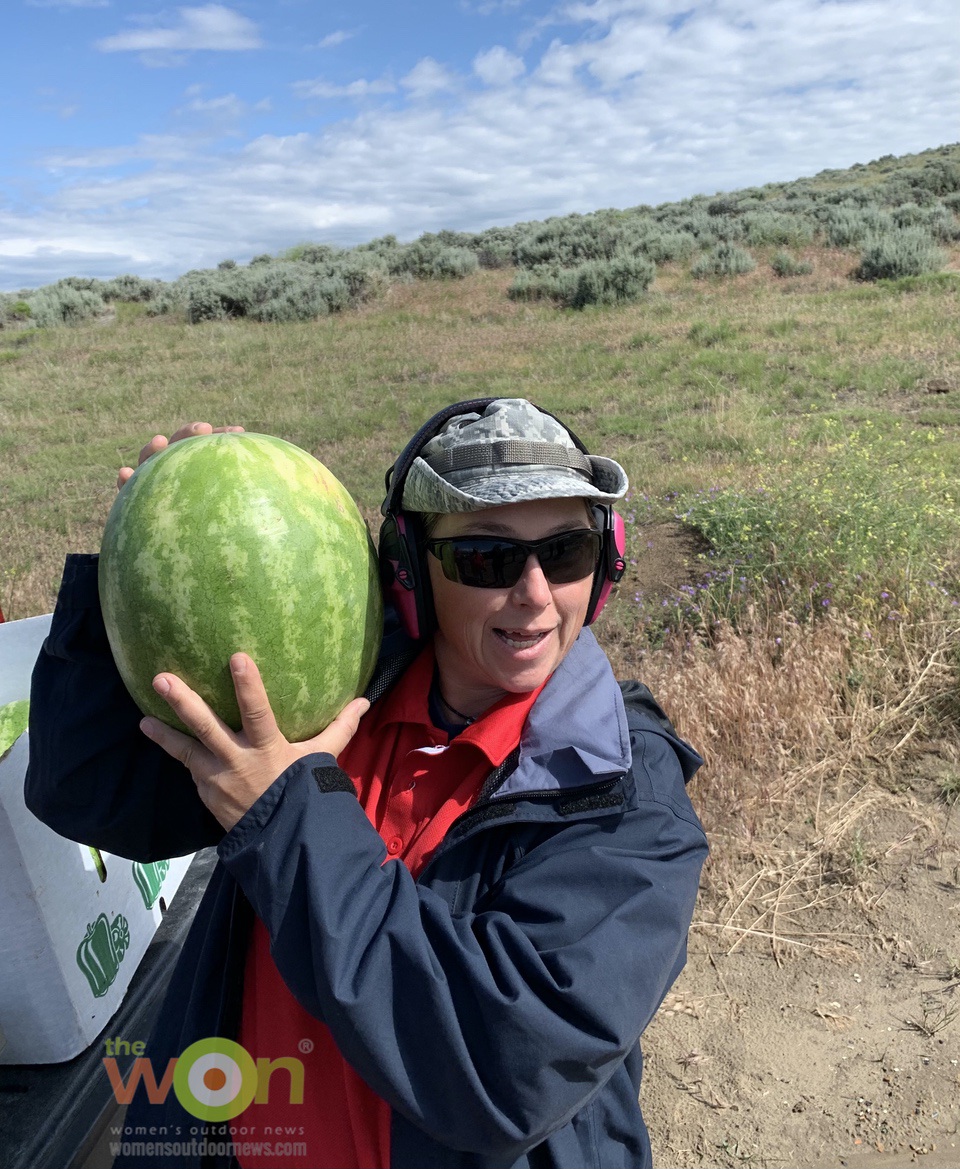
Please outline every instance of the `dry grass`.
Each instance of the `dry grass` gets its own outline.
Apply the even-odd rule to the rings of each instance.
[[[960,626],[931,616],[891,627],[885,638],[867,637],[849,620],[832,614],[806,624],[755,608],[739,630],[722,621],[709,639],[686,632],[674,633],[658,648],[646,652],[636,645],[632,658],[621,641],[613,646],[617,671],[642,678],[656,694],[683,736],[700,748],[706,762],[690,790],[713,845],[695,927],[728,952],[752,942],[769,948],[779,964],[786,954],[812,952],[841,961],[854,955],[855,935],[817,928],[818,913],[840,900],[858,899],[867,912],[883,892],[868,897],[865,886],[903,851],[934,847],[940,829],[935,811],[936,783],[918,791],[902,782],[919,756],[935,750],[952,765],[959,756],[957,671]],[[884,824],[874,841],[870,830],[873,823]],[[888,840],[891,822],[898,826],[895,840]]]

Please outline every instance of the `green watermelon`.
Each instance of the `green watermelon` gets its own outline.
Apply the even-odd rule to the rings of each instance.
[[[28,722],[29,700],[24,699],[15,701],[0,707],[0,759],[2,759],[22,733],[27,729]]]
[[[99,564],[99,592],[108,638],[120,674],[140,710],[185,730],[150,684],[159,671],[173,672],[198,692],[230,727],[240,729],[240,718],[229,668],[230,654],[243,650],[257,663],[280,728],[289,741],[301,741],[321,731],[350,699],[363,692],[372,674],[381,642],[383,611],[375,551],[362,515],[342,484],[317,459],[290,443],[266,435],[225,433],[194,437],[173,443],[140,466],[118,494],[105,526]]]

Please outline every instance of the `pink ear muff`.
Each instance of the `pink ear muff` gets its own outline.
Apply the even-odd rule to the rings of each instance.
[[[626,546],[624,518],[611,507],[604,509],[606,513],[604,528],[604,544],[601,554],[601,561],[597,571],[601,578],[600,588],[585,620],[586,625],[591,624],[600,614],[611,592],[613,585],[621,579],[626,568],[625,551]]]
[[[405,517],[401,512],[383,522],[380,539],[380,554],[384,572],[386,590],[406,632],[413,640],[420,640],[420,608],[417,595],[419,584],[416,578],[416,551],[410,546],[414,536],[409,533]],[[389,530],[392,522],[393,530]]]

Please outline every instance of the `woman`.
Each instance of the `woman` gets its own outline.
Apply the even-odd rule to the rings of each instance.
[[[622,565],[622,527],[611,507],[628,486],[618,463],[591,455],[557,419],[520,399],[480,399],[443,410],[419,431],[391,470],[380,547],[385,586],[407,632],[388,636],[372,709],[360,698],[309,743],[288,743],[278,732],[254,662],[240,653],[231,660],[244,731],[230,732],[181,680],[161,673],[154,684],[196,739],[138,715],[110,661],[96,599],[93,558],[70,558],[50,637],[34,678],[28,803],[58,831],[136,860],[154,860],[215,843],[220,856],[147,1051],[156,1068],[210,1035],[237,1039],[254,1059],[305,1061],[303,1104],[270,1090],[233,1120],[239,1164],[322,1167],[647,1166],[651,1151],[637,1102],[641,1069],[638,1038],[680,969],[706,843],[683,786],[701,762],[638,683],[620,688],[589,629]],[[188,1131],[196,1121],[172,1093],[161,1106],[137,1094],[126,1125]],[[243,1141],[279,1132],[300,1132],[304,1156],[268,1157]],[[201,1164],[194,1156],[154,1163]]]

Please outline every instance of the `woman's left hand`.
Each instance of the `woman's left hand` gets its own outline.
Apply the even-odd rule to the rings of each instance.
[[[195,739],[150,716],[143,719],[140,725],[144,734],[190,770],[202,801],[225,830],[229,832],[256,801],[291,764],[310,753],[325,752],[337,757],[350,741],[370,703],[364,698],[353,699],[321,733],[302,743],[290,743],[279,730],[256,664],[247,654],[237,653],[229,661],[242,721],[242,731],[234,732],[212,711],[205,701],[180,679],[169,672],[157,675],[152,684],[184,725],[192,729]]]

